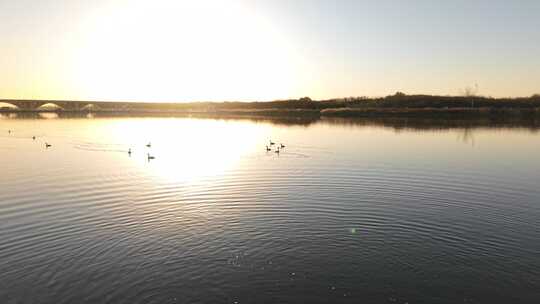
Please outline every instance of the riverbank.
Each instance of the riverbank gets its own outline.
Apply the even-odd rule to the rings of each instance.
[[[523,117],[540,116],[540,108],[503,108],[484,107],[480,108],[348,108],[326,109],[321,111],[321,116],[334,117],[384,117],[388,116],[395,117],[457,117],[483,117],[502,116]]]
[[[341,107],[342,108],[310,109],[225,109],[203,110],[175,110],[159,109],[117,110],[68,111],[59,109],[53,110],[28,111],[8,110],[0,110],[0,113],[9,114],[30,114],[49,113],[98,114],[149,115],[171,115],[205,117],[213,118],[226,117],[263,117],[286,118],[310,118],[333,117],[351,118],[380,117],[408,117],[431,118],[471,118],[494,117],[540,117],[540,108],[499,108],[493,107],[471,108],[369,108],[363,108]]]
[[[538,116],[540,112],[540,96],[536,95],[530,97],[516,98],[492,98],[473,96],[450,96],[406,95],[399,92],[394,95],[381,98],[346,98],[314,101],[307,97],[299,99],[262,102],[202,102],[180,103],[161,103],[82,101],[55,101],[17,100],[0,100],[0,112],[7,113],[18,113],[65,112],[88,113],[167,114],[176,115],[194,115],[215,117],[222,116],[300,117],[369,117],[378,116],[419,117],[480,117],[503,116]]]

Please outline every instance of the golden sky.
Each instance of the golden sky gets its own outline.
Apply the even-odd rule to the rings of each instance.
[[[0,19],[4,21],[0,31],[0,98],[72,99],[166,101],[220,100],[267,100],[308,96],[318,99],[351,96],[381,96],[396,92],[458,95],[466,87],[478,84],[480,94],[495,96],[527,96],[540,92],[540,22],[533,13],[540,9],[539,1],[523,1],[517,4],[506,1],[457,1],[451,5],[419,0],[407,2],[397,1],[351,1],[189,0],[157,0],[153,1],[103,0],[89,1],[75,0],[0,0]]]

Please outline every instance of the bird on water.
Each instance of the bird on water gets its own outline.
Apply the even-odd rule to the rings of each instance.
[[[45,147],[47,148],[52,147],[52,145],[48,143],[45,143]]]
[[[151,147],[151,143],[150,142],[145,146],[149,148]]]

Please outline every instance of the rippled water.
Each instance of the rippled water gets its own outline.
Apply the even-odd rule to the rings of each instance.
[[[58,118],[51,114],[40,117],[0,118],[0,303],[540,303],[540,134],[537,127],[465,123],[446,124],[410,121],[278,121],[233,119],[161,118],[156,117]],[[279,155],[264,150],[269,139],[287,145]],[[148,161],[147,152],[156,157]]]

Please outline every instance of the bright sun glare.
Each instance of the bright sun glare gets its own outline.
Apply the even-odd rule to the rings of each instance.
[[[150,168],[156,176],[172,182],[196,182],[205,178],[218,176],[239,165],[247,157],[258,151],[268,137],[269,129],[267,125],[259,125],[247,127],[245,122],[211,121],[198,119],[166,120],[133,120],[113,122],[104,126],[105,130],[113,130],[111,134],[113,142],[123,142],[133,149],[132,159],[139,161],[139,165]],[[157,158],[149,163],[145,159],[146,153],[150,153]],[[149,150],[143,146],[150,142],[152,146]]]
[[[296,59],[289,43],[264,19],[238,2],[232,1],[204,0],[181,1],[169,0],[152,1],[118,1],[96,12],[86,22],[86,34],[76,58],[76,69],[84,94],[92,99],[162,101],[226,100],[265,100],[292,96]]]

